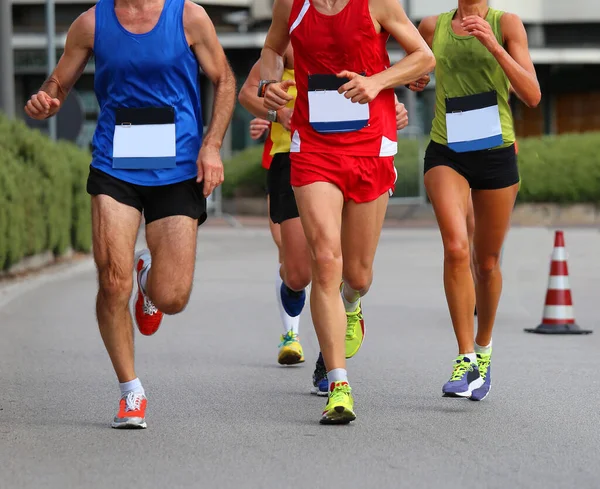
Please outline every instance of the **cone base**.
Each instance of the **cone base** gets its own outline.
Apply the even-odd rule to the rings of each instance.
[[[529,333],[544,334],[555,334],[568,335],[566,334],[575,335],[591,334],[594,332],[590,330],[582,330],[578,325],[574,324],[555,324],[551,325],[542,323],[534,329],[525,329],[524,331]]]

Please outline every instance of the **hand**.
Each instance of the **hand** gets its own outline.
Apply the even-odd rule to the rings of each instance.
[[[425,88],[430,82],[431,80],[430,75],[424,75],[424,76],[420,78],[416,81],[410,83],[408,87],[411,90],[417,92],[422,92]]]
[[[341,86],[338,90],[339,93],[344,95],[348,99],[355,103],[365,104],[370,102],[375,99],[381,90],[382,87],[371,77],[365,77],[356,73],[348,71],[344,71],[337,74],[337,77],[342,78],[348,78],[350,81]]]
[[[295,81],[291,80],[285,80],[285,81],[274,83],[270,83],[266,88],[264,100],[264,106],[270,110],[279,110],[285,107],[293,98],[292,96],[287,93],[290,86],[295,86]]]
[[[224,179],[224,170],[219,150],[213,146],[205,146],[203,145],[200,151],[197,162],[197,167],[198,171],[197,178],[198,183],[204,181],[203,195],[206,199],[213,191],[216,187],[223,183]]]
[[[287,108],[281,108],[277,113],[277,122],[281,124],[287,131],[291,131],[291,118],[293,113],[293,109]]]
[[[58,110],[61,104],[60,100],[56,98],[53,98],[43,91],[39,91],[38,93],[34,94],[26,104],[25,109],[26,114],[33,119],[42,120],[54,115]]]
[[[489,23],[481,17],[474,15],[468,16],[463,19],[461,25],[469,34],[475,37],[493,54],[500,46],[494,33]]]
[[[403,103],[396,102],[396,114],[397,130],[399,131],[403,129],[408,126],[409,121],[408,117],[408,113]]]
[[[270,122],[266,120],[259,118],[254,118],[250,123],[250,137],[254,140],[259,140],[270,127]]]

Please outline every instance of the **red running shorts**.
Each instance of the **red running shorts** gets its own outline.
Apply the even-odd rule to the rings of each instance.
[[[393,156],[384,157],[337,155],[332,147],[332,154],[318,153],[290,153],[291,163],[291,186],[300,187],[319,182],[327,182],[336,185],[342,192],[346,202],[351,200],[357,203],[367,203],[375,200],[386,192],[394,193],[397,176]]]

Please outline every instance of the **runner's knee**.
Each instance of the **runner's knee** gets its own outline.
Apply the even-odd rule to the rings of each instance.
[[[497,268],[499,263],[500,253],[487,254],[484,258],[475,256],[474,261],[474,266],[477,279],[479,281],[485,282],[494,272]]]
[[[373,275],[372,267],[363,263],[357,263],[355,264],[344,265],[344,282],[350,288],[359,292],[363,295],[368,291],[372,283]]]
[[[307,287],[311,280],[311,275],[310,264],[300,264],[296,262],[291,262],[293,263],[286,262],[285,267],[285,283],[291,290],[299,291]]]
[[[318,244],[314,249],[314,268],[315,276],[311,279],[323,286],[329,286],[334,285],[338,287],[341,280],[342,270],[342,259],[341,246],[326,242]]]
[[[458,237],[452,238],[445,243],[444,248],[444,256],[446,263],[447,263],[453,266],[458,266],[466,264],[470,266],[470,249],[469,242],[466,236],[464,237]]]
[[[99,291],[106,300],[113,303],[128,303],[131,295],[133,282],[131,270],[121,267],[114,263],[97,265],[98,271]]]
[[[188,304],[191,291],[180,287],[172,287],[168,289],[154,294],[155,296],[151,297],[154,303],[159,310],[165,314],[172,315],[182,312]]]

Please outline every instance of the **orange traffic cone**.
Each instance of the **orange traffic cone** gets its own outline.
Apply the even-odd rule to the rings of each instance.
[[[548,285],[542,321],[543,322],[534,329],[525,329],[526,332],[542,334],[592,334],[591,330],[582,330],[575,322],[572,299],[568,276],[567,256],[564,241],[564,235],[562,231],[556,231],[554,249],[552,255]]]

